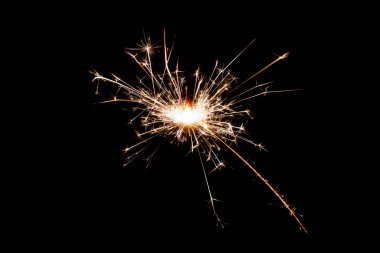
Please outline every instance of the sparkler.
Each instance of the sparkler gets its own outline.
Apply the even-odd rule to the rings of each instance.
[[[136,134],[140,141],[131,146],[125,148],[124,152],[128,154],[126,166],[145,150],[147,143],[151,143],[154,139],[160,136],[165,136],[171,140],[182,142],[188,142],[190,146],[190,152],[198,153],[208,191],[212,210],[219,225],[224,226],[217,213],[214,203],[214,199],[207,177],[204,160],[211,162],[214,167],[211,172],[221,169],[224,165],[218,156],[218,152],[223,146],[235,155],[269,188],[299,225],[306,234],[308,232],[294,211],[273,186],[244,158],[231,145],[240,140],[250,143],[260,149],[265,149],[261,144],[256,143],[244,136],[244,126],[239,119],[250,117],[250,111],[244,108],[243,102],[270,93],[291,91],[289,90],[268,90],[270,82],[258,84],[242,89],[238,89],[248,83],[259,74],[277,62],[286,59],[289,53],[282,54],[241,83],[237,83],[237,78],[233,76],[229,70],[230,65],[256,40],[252,41],[223,68],[217,61],[209,77],[202,74],[199,68],[195,71],[193,89],[190,94],[190,86],[185,85],[185,77],[176,63],[174,70],[170,69],[170,60],[173,50],[173,46],[168,49],[164,30],[163,50],[164,58],[164,65],[161,73],[157,73],[153,66],[152,58],[159,47],[151,42],[150,38],[144,38],[137,48],[127,48],[126,53],[134,60],[146,76],[135,83],[126,82],[113,74],[113,78],[107,78],[94,71],[94,80],[103,81],[114,84],[121,90],[124,97],[116,95],[113,99],[102,102],[126,102],[132,104],[134,115],[130,121],[140,120],[142,131]],[[148,158],[148,165],[152,157],[155,152]]]

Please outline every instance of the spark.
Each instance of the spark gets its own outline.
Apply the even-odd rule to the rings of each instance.
[[[269,90],[270,82],[252,85],[244,88],[250,81],[276,63],[288,57],[289,53],[287,52],[279,56],[242,82],[237,83],[237,78],[233,76],[229,70],[230,65],[256,40],[252,41],[235,56],[225,67],[221,66],[216,62],[210,76],[203,75],[199,67],[194,74],[193,92],[190,96],[188,85],[185,85],[185,77],[178,67],[178,61],[173,71],[170,67],[170,60],[174,47],[167,47],[165,31],[164,30],[163,49],[164,59],[163,70],[158,74],[153,66],[153,55],[158,51],[159,47],[151,43],[150,38],[144,38],[137,48],[127,48],[126,53],[132,58],[145,74],[145,78],[139,78],[136,83],[127,82],[114,75],[111,79],[94,72],[94,81],[104,81],[116,85],[123,97],[119,98],[119,93],[110,100],[102,102],[125,102],[133,105],[134,116],[131,121],[139,119],[141,124],[141,131],[135,134],[139,140],[136,144],[125,148],[124,152],[128,154],[126,166],[144,151],[153,141],[155,137],[164,136],[173,141],[190,143],[190,152],[196,151],[199,156],[209,195],[211,207],[219,225],[224,226],[215,208],[215,200],[208,181],[204,160],[212,163],[213,167],[211,173],[224,167],[224,163],[218,158],[218,153],[223,146],[239,158],[268,188],[283,205],[305,233],[308,232],[292,208],[284,199],[280,193],[240,154],[231,146],[239,140],[244,141],[260,149],[265,150],[262,144],[255,142],[244,136],[244,125],[241,121],[251,117],[250,110],[244,107],[242,102],[271,93],[292,91],[294,90]],[[148,164],[158,149],[157,147],[147,160]]]

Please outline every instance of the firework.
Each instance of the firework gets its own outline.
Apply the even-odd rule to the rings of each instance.
[[[107,82],[116,85],[119,89],[118,94],[113,99],[102,102],[126,102],[133,105],[132,110],[134,114],[130,121],[140,121],[141,128],[137,135],[139,141],[133,145],[127,147],[123,150],[127,155],[126,166],[145,150],[146,146],[158,137],[164,136],[173,141],[189,143],[190,151],[198,154],[206,183],[212,209],[219,225],[224,226],[216,211],[214,203],[215,199],[210,188],[205,167],[205,160],[212,164],[210,172],[223,168],[224,164],[218,157],[219,150],[224,147],[231,151],[235,155],[269,188],[297,222],[302,230],[306,233],[306,229],[292,208],[265,178],[231,146],[238,141],[248,142],[260,149],[265,149],[262,145],[254,142],[244,135],[244,127],[243,120],[250,117],[250,111],[244,108],[244,102],[269,93],[290,91],[288,90],[268,90],[270,82],[252,85],[253,78],[277,62],[286,58],[288,53],[282,54],[244,81],[239,83],[229,70],[230,65],[255,41],[251,42],[225,66],[220,66],[217,61],[209,76],[202,74],[199,68],[195,71],[192,85],[186,85],[184,73],[179,70],[178,63],[171,69],[170,59],[173,51],[173,47],[167,47],[165,32],[164,31],[163,50],[164,59],[161,73],[157,73],[151,60],[160,47],[150,42],[149,38],[144,38],[136,48],[127,48],[126,53],[134,60],[144,73],[144,78],[138,78],[135,82],[131,83],[123,80],[114,75],[110,78],[105,77],[94,71],[94,80]],[[154,151],[149,160],[153,157]]]

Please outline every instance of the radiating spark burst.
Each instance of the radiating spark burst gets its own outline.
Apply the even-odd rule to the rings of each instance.
[[[250,117],[250,110],[243,109],[243,102],[270,93],[291,91],[289,90],[268,90],[270,82],[259,84],[243,89],[239,89],[242,85],[247,84],[259,74],[277,62],[288,57],[288,52],[281,55],[241,83],[237,83],[236,79],[229,70],[230,65],[256,40],[252,41],[223,68],[216,62],[210,76],[203,75],[198,68],[195,72],[192,95],[190,98],[188,88],[185,84],[185,77],[176,64],[174,70],[170,69],[169,62],[173,49],[167,47],[166,38],[164,30],[163,52],[164,56],[164,65],[162,73],[157,73],[153,67],[152,56],[156,53],[158,46],[152,44],[149,38],[145,38],[137,48],[129,48],[125,50],[145,73],[145,78],[139,79],[137,83],[129,83],[113,75],[113,78],[108,78],[94,72],[94,80],[105,81],[117,85],[126,97],[120,98],[116,97],[102,103],[113,102],[126,102],[134,104],[133,110],[136,114],[131,120],[131,122],[139,118],[143,131],[136,134],[140,141],[132,146],[126,147],[124,151],[128,154],[126,166],[146,149],[146,144],[152,142],[155,137],[165,136],[172,140],[190,143],[190,151],[198,153],[203,171],[213,212],[219,225],[224,226],[216,211],[214,203],[216,200],[211,192],[202,156],[212,163],[214,167],[211,171],[212,172],[225,166],[217,155],[222,145],[234,154],[270,189],[306,234],[308,232],[291,207],[271,184],[244,158],[230,145],[240,140],[247,142],[263,150],[263,145],[256,143],[244,136],[244,125],[241,120]],[[148,164],[156,151],[148,158]]]

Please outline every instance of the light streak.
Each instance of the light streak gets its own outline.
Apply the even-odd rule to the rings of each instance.
[[[244,141],[265,150],[262,144],[256,143],[244,136],[244,120],[250,117],[250,111],[243,107],[243,102],[270,93],[291,91],[295,90],[269,90],[270,82],[252,85],[245,88],[243,85],[251,84],[253,79],[258,75],[279,61],[288,57],[289,53],[287,52],[279,56],[252,75],[244,81],[239,83],[229,70],[230,65],[256,40],[252,41],[242,50],[223,68],[216,62],[210,76],[203,75],[198,67],[194,75],[193,92],[189,94],[189,86],[185,85],[185,75],[179,70],[177,62],[174,70],[170,70],[170,59],[174,47],[168,48],[164,31],[163,49],[164,55],[164,66],[161,73],[157,73],[153,66],[153,55],[158,50],[158,46],[152,44],[149,38],[145,38],[137,48],[130,48],[125,51],[137,64],[145,74],[145,78],[139,80],[135,83],[126,82],[114,75],[113,78],[107,78],[94,71],[94,81],[104,81],[118,86],[124,97],[119,99],[116,95],[112,100],[102,102],[125,102],[133,105],[134,116],[131,121],[139,119],[141,124],[141,132],[137,133],[140,142],[124,149],[125,153],[129,154],[126,164],[128,164],[144,151],[147,143],[152,143],[156,137],[165,136],[171,140],[190,143],[190,151],[198,153],[205,178],[211,206],[218,223],[223,226],[222,222],[217,213],[214,203],[215,199],[212,194],[202,156],[214,165],[212,172],[225,166],[218,156],[219,149],[224,146],[240,159],[270,190],[288,211],[306,234],[307,230],[291,207],[271,184],[244,158],[231,146],[239,140]],[[150,160],[157,149],[149,156]]]

